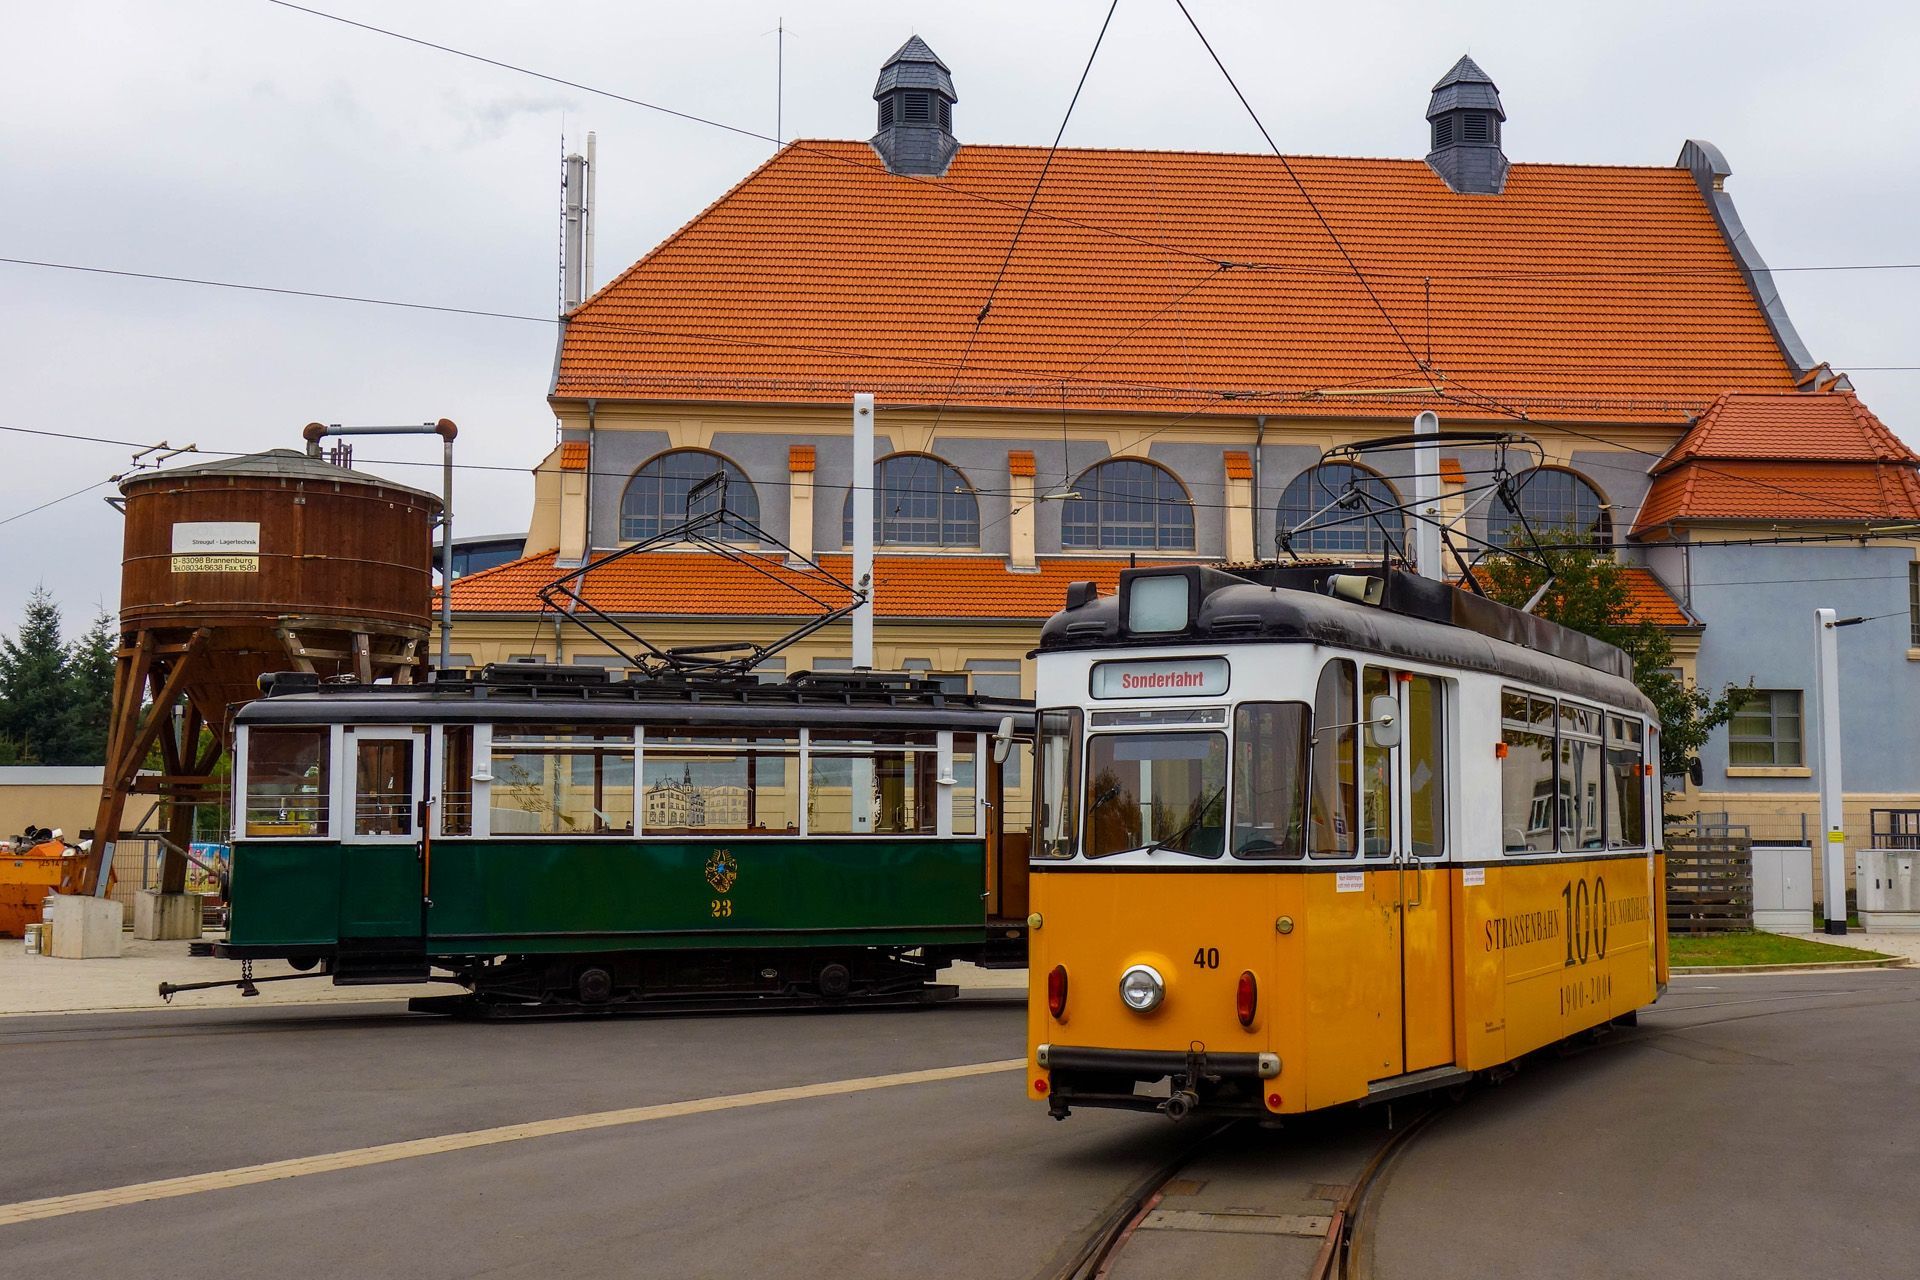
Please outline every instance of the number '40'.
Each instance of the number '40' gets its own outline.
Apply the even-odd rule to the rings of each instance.
[[[1196,950],[1193,960],[1194,966],[1210,969],[1217,969],[1220,965],[1220,953],[1218,949],[1202,947]]]

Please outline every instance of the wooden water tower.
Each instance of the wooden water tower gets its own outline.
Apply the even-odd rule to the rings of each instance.
[[[433,593],[432,551],[441,498],[293,450],[279,449],[215,462],[133,474],[123,479],[125,529],[120,630],[106,770],[91,857],[80,860],[64,893],[95,893],[111,859],[128,793],[157,792],[164,808],[162,894],[184,891],[193,806],[223,798],[212,774],[231,743],[231,713],[258,693],[258,677],[270,671],[300,670],[331,677],[408,682],[424,669]],[[158,777],[138,772],[156,745],[164,766]]]

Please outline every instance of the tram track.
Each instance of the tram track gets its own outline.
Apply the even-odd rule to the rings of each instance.
[[[1248,1132],[1253,1122],[1235,1119],[1218,1125],[1195,1138],[1125,1191],[1061,1261],[1042,1270],[1035,1280],[1110,1280],[1118,1276],[1128,1243],[1162,1204],[1169,1189],[1194,1163],[1217,1149],[1227,1138]],[[1382,1180],[1396,1159],[1436,1119],[1455,1105],[1444,1100],[1426,1103],[1410,1120],[1397,1124],[1369,1150],[1333,1206],[1321,1245],[1305,1274],[1306,1280],[1369,1280],[1373,1214]]]

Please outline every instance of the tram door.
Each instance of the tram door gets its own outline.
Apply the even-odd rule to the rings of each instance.
[[[1372,707],[1381,695],[1397,703],[1401,731],[1398,745],[1388,752],[1368,741],[1366,857],[1387,864],[1382,897],[1389,908],[1397,945],[1401,1072],[1414,1072],[1454,1062],[1452,954],[1450,888],[1443,864],[1448,817],[1446,810],[1446,736],[1444,682],[1437,677],[1370,667],[1364,673],[1362,706]]]
[[[422,904],[423,865],[417,800],[424,794],[426,752],[424,732],[418,729],[354,726],[345,735],[348,830],[343,833],[340,936],[357,939],[418,939],[423,933]]]

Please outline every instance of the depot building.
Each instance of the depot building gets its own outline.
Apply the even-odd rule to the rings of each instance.
[[[1364,489],[1383,507],[1412,498],[1410,452],[1325,456],[1437,412],[1444,432],[1484,434],[1441,449],[1440,505],[1463,547],[1512,540],[1523,527],[1579,531],[1628,564],[1636,609],[1671,632],[1683,674],[1709,687],[1752,683],[1758,693],[1708,748],[1683,807],[1789,840],[1818,805],[1810,777],[1814,607],[1878,619],[1848,632],[1841,649],[1849,828],[1920,810],[1920,763],[1904,744],[1920,709],[1920,581],[1908,524],[1920,518],[1920,463],[1797,333],[1732,202],[1729,161],[1709,142],[1679,139],[1674,163],[1620,166],[1509,162],[1502,144],[1508,113],[1489,74],[1463,56],[1431,88],[1408,86],[1408,133],[1423,159],[1340,158],[1060,148],[967,143],[954,73],[916,36],[880,67],[871,139],[793,141],[564,317],[549,395],[561,440],[535,470],[536,511],[520,558],[458,578],[453,590],[455,660],[627,664],[540,600],[541,586],[584,565],[583,597],[661,646],[774,638],[817,610],[780,572],[788,551],[743,540],[751,565],[671,546],[592,566],[684,519],[690,487],[722,472],[728,509],[844,579],[850,576],[853,397],[875,395],[876,664],[1000,694],[1032,693],[1029,650],[1075,580],[1111,587],[1132,562],[1377,556],[1407,535],[1401,517],[1326,516],[1332,495]],[[769,674],[848,667],[845,624],[818,632],[767,665]]]

